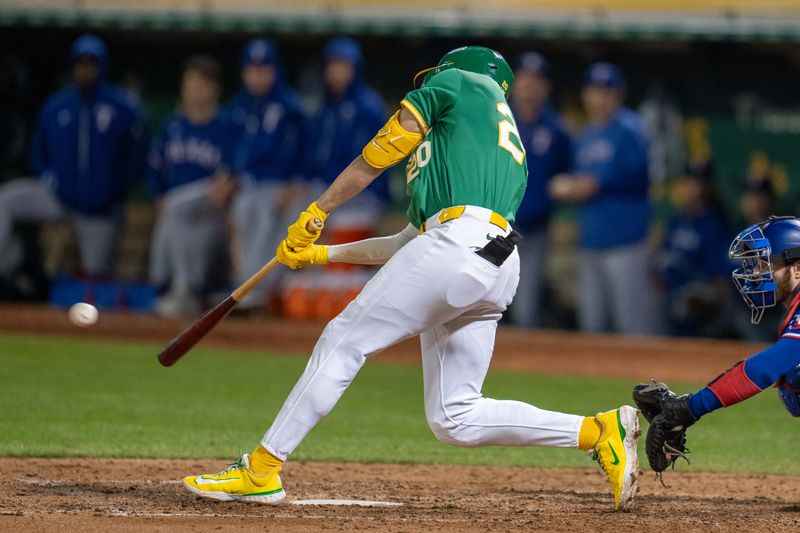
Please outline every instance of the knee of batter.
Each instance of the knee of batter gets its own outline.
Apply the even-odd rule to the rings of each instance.
[[[462,447],[473,447],[478,445],[474,433],[473,428],[462,423],[468,419],[472,411],[472,406],[461,406],[456,410],[457,414],[448,414],[445,405],[426,406],[426,415],[428,424],[435,437],[441,442],[455,446]]]

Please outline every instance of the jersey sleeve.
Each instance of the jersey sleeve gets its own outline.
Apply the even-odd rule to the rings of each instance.
[[[800,312],[797,312],[787,321],[786,326],[781,333],[781,338],[800,339]]]
[[[414,116],[424,133],[427,133],[431,126],[451,110],[455,103],[461,89],[462,79],[460,72],[456,69],[449,69],[436,75],[422,87],[407,93],[401,104],[406,109]]]

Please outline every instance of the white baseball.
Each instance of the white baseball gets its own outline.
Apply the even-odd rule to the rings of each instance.
[[[80,327],[87,327],[96,323],[99,315],[97,308],[90,304],[84,302],[80,302],[73,305],[70,309],[68,315],[71,322]]]

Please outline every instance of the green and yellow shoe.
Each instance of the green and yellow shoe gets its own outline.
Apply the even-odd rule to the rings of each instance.
[[[631,509],[635,495],[638,489],[639,466],[637,451],[637,442],[641,433],[638,421],[638,412],[635,408],[628,406],[623,406],[618,409],[597,414],[596,418],[602,426],[602,433],[594,449],[594,454],[607,476],[613,488],[615,509],[624,511]]]
[[[254,502],[264,504],[277,504],[284,500],[286,495],[279,475],[281,468],[277,467],[262,476],[255,475],[250,469],[249,454],[244,454],[241,458],[219,473],[185,477],[183,481],[184,485],[188,490],[201,497],[224,501],[233,501]]]

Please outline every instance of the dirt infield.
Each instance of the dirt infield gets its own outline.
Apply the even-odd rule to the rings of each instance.
[[[402,506],[377,508],[283,505],[276,507],[202,500],[184,490],[177,480],[188,473],[203,472],[225,466],[216,461],[89,460],[0,459],[0,530],[79,531],[123,531],[144,529],[159,531],[255,530],[280,531],[359,530],[388,531],[629,531],[786,531],[800,528],[800,479],[776,476],[738,476],[682,473],[668,478],[671,488],[665,489],[648,475],[643,481],[635,510],[628,513],[611,512],[611,499],[602,472],[593,470],[504,468],[494,467],[288,463],[284,476],[290,499],[364,499],[396,501]]]
[[[636,507],[631,513],[614,513],[607,483],[600,469],[547,469],[458,466],[303,463],[287,463],[284,477],[290,499],[338,499],[383,500],[403,504],[395,507],[267,506],[203,501],[185,491],[178,482],[183,475],[220,470],[225,464],[214,460],[183,460],[32,459],[0,458],[0,531],[117,531],[140,530],[170,531],[223,530],[310,531],[328,530],[421,531],[732,531],[796,531],[800,526],[800,478],[682,472],[666,476],[670,489],[664,489],[648,471],[643,477]],[[626,339],[610,336],[588,336],[559,332],[530,332],[500,329],[492,368],[549,373],[612,376],[639,380],[653,376],[665,380],[704,381],[737,360],[761,348],[757,344],[666,339]],[[68,323],[65,312],[47,308],[0,306],[0,331],[163,342],[181,330],[187,321],[158,319],[150,316],[103,313],[97,326],[83,330]],[[319,325],[253,319],[226,319],[203,344],[306,355],[323,327]],[[419,364],[419,347],[411,340],[395,347],[379,357],[407,364]]]

